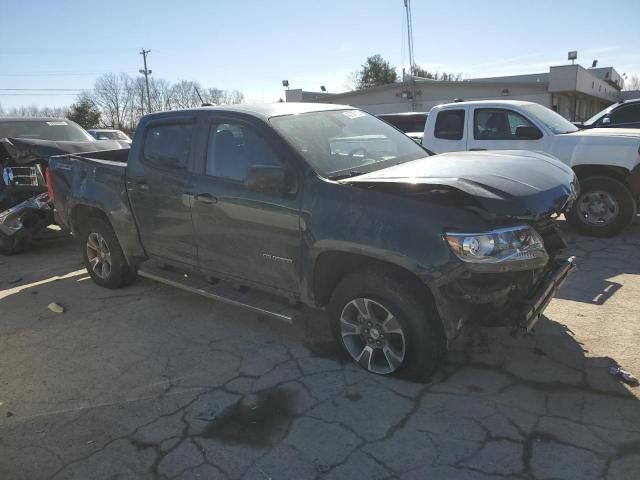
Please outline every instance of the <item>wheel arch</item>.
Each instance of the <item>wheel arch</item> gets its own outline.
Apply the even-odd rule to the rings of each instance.
[[[629,189],[635,197],[640,196],[640,168],[637,168],[631,171],[626,168],[617,166],[597,165],[578,165],[573,167],[574,172],[580,181],[584,180],[585,178],[597,176],[604,176],[613,178],[619,181]]]
[[[135,267],[147,259],[146,254],[138,238],[137,226],[133,223],[135,233],[130,233],[126,230],[126,226],[122,222],[118,223],[113,219],[101,208],[89,204],[82,203],[72,206],[70,213],[70,226],[75,235],[81,235],[83,231],[83,227],[91,218],[97,218],[104,221],[111,226],[127,261],[131,266]]]
[[[321,253],[317,256],[313,265],[312,286],[313,299],[316,306],[323,307],[327,305],[335,288],[342,279],[353,272],[371,269],[384,272],[399,277],[407,284],[420,293],[425,294],[435,301],[433,294],[428,284],[420,276],[405,265],[391,261],[387,258],[382,258],[361,253],[337,250],[329,250]]]
[[[77,204],[72,208],[70,217],[71,221],[71,228],[75,233],[79,233],[83,231],[83,227],[90,218],[98,218],[105,221],[113,228],[112,223],[104,211],[96,207],[85,204]]]

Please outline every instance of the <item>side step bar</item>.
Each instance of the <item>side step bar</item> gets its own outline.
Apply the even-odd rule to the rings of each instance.
[[[137,272],[140,276],[221,302],[275,318],[291,324],[294,318],[300,311],[287,303],[281,302],[276,297],[260,292],[253,291],[241,292],[222,282],[212,284],[202,279],[171,269],[167,269],[154,265],[148,265],[144,263]]]

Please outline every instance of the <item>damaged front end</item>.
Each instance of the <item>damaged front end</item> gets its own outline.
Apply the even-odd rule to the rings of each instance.
[[[467,322],[509,326],[520,332],[530,331],[559,287],[575,269],[575,260],[562,255],[567,246],[554,218],[570,209],[578,194],[579,184],[574,172],[568,167],[550,156],[534,152],[510,151],[488,152],[457,152],[429,157],[345,180],[354,186],[406,196],[422,201],[428,207],[460,210],[461,216],[448,214],[441,236],[442,242],[455,257],[449,265],[448,271],[429,283],[449,340],[455,337]]]
[[[48,194],[46,192],[30,198],[0,213],[0,253],[7,255],[18,253],[30,242],[35,234],[55,222],[54,221],[53,209],[49,202]]]
[[[499,262],[463,260],[463,267],[455,276],[439,286],[436,294],[441,315],[445,318],[455,321],[455,334],[468,320],[492,326],[510,326],[514,333],[527,333],[532,330],[556,292],[576,268],[575,257],[562,255],[567,245],[554,219],[549,216],[541,220],[524,223],[517,227],[499,229],[495,231],[515,230],[526,233],[516,240],[511,257]],[[449,241],[452,251],[459,256],[465,254],[457,248],[465,243],[461,248],[480,257],[488,257],[489,248],[500,249],[499,242],[484,240],[485,245],[476,245],[474,236],[458,234],[454,241]],[[526,240],[526,235],[532,235],[533,240]]]
[[[44,228],[53,223],[53,209],[49,203],[44,172],[47,159],[28,151],[29,142],[5,138],[0,140],[0,253],[6,255],[18,253],[31,241],[34,235]]]
[[[38,232],[55,222],[53,208],[48,199],[45,174],[49,158],[56,155],[85,152],[113,148],[114,141],[60,141],[20,138],[0,138],[0,253],[7,255],[20,252]]]

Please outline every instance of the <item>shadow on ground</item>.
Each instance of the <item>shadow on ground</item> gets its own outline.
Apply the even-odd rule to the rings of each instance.
[[[576,256],[579,271],[589,273],[586,275],[575,275],[572,280],[556,297],[596,305],[602,305],[617,293],[621,286],[618,276],[623,275],[640,275],[640,217],[637,218],[633,225],[621,234],[613,238],[600,238],[583,236],[576,233],[566,224],[562,222],[562,229],[569,244],[568,253]]]

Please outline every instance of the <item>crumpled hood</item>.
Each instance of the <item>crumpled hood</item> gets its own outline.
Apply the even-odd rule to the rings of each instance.
[[[34,161],[45,159],[51,156],[69,153],[84,153],[93,151],[110,150],[124,148],[128,148],[128,145],[122,146],[120,142],[113,140],[79,141],[80,142],[62,141],[51,141],[32,139],[6,138],[0,138],[0,151],[6,152],[6,155],[0,155],[0,163],[3,163],[2,157],[7,157],[4,161],[8,163],[23,164],[33,163]]]
[[[577,178],[570,168],[550,155],[541,152],[500,150],[476,152],[453,152],[436,155],[397,165],[341,181],[355,186],[384,189],[398,192],[398,185],[406,186],[405,193],[418,194],[443,188],[457,190],[469,195],[488,217],[534,218],[562,211],[576,198],[578,187]],[[397,188],[389,188],[392,184]]]

